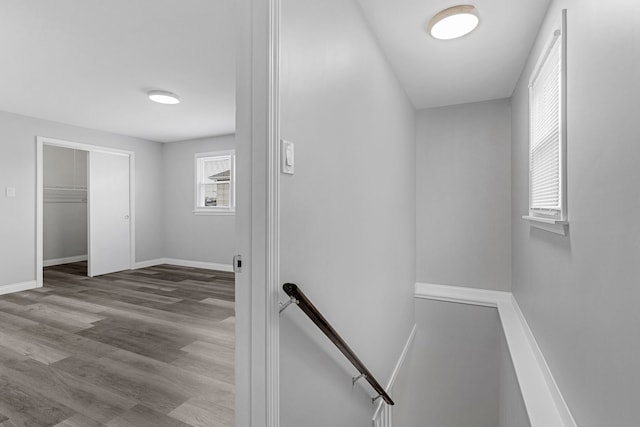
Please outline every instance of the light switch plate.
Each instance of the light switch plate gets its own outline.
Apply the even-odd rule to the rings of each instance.
[[[287,174],[293,175],[294,173],[295,160],[294,151],[294,143],[283,139],[281,142],[281,169],[282,173]]]
[[[6,187],[5,189],[5,193],[6,197],[16,197],[16,188],[12,187]]]

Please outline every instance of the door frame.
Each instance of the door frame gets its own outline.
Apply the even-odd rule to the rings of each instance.
[[[280,0],[236,0],[237,37],[236,62],[236,101],[237,187],[236,228],[238,253],[243,256],[242,272],[236,274],[236,426],[241,427],[278,427],[280,423],[279,374],[279,299],[280,295],[279,256],[280,103],[279,99],[280,31]]]
[[[125,155],[129,157],[129,177],[130,229],[130,250],[129,269],[135,265],[135,152],[131,151],[64,140],[41,136],[37,136],[36,139],[36,277],[37,287],[43,287],[43,265],[44,267],[43,252],[44,247],[43,238],[43,218],[44,220],[43,208],[44,204],[43,199],[44,186],[43,177],[43,168],[44,164],[43,153],[43,148],[45,145],[62,147],[90,152],[101,152],[115,154]],[[90,237],[88,229],[88,239],[92,238]],[[88,192],[90,186],[87,184]]]

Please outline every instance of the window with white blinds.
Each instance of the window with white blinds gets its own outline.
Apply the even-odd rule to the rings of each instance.
[[[530,81],[530,146],[529,157],[530,189],[530,215],[559,220],[565,220],[564,167],[564,154],[563,109],[564,105],[563,86],[563,54],[561,33],[558,29],[554,34],[538,62]]]

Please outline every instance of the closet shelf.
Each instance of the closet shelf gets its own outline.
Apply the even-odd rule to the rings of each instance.
[[[55,187],[45,187],[43,193],[43,203],[87,203],[87,188]]]

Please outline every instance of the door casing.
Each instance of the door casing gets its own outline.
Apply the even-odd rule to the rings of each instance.
[[[236,427],[279,427],[279,313],[278,304],[280,292],[279,263],[279,161],[280,157],[279,62],[279,40],[280,0],[236,0],[236,109],[237,201],[236,210],[237,248],[243,259],[243,272],[236,275]]]
[[[37,287],[43,287],[43,193],[44,189],[43,176],[43,149],[44,145],[49,145],[92,152],[99,152],[112,153],[129,156],[130,161],[129,166],[129,190],[130,198],[129,202],[130,210],[130,269],[135,265],[135,153],[131,151],[123,150],[100,146],[40,136],[36,136],[36,265],[35,272]]]

